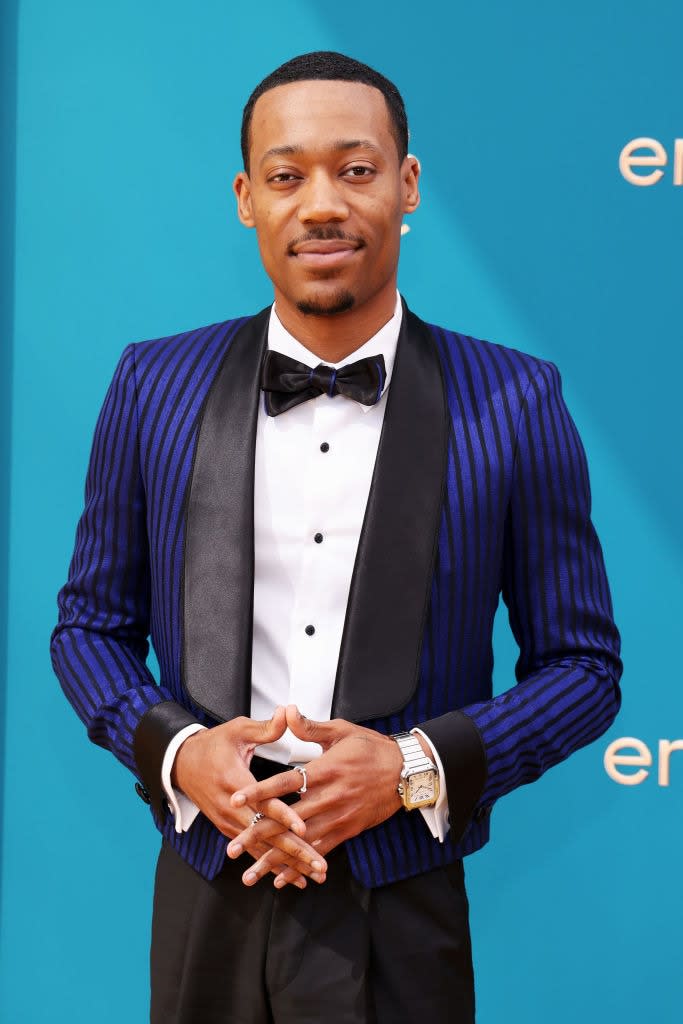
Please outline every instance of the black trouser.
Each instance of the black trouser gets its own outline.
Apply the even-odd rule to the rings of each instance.
[[[289,885],[278,891],[266,877],[251,888],[240,882],[247,859],[226,860],[225,869],[211,882],[206,881],[163,840],[156,872],[151,952],[152,1024],[367,1024],[396,1024],[423,1019],[431,1024],[470,1024],[474,1019],[474,998],[467,901],[462,862],[375,889],[365,889],[352,877],[343,846],[328,855],[328,879],[320,886],[311,881],[303,891]]]
[[[353,878],[343,844],[327,856],[328,874],[322,886],[310,881],[304,891],[290,885],[276,891],[270,875],[248,888],[240,879],[251,860],[246,854],[235,861],[227,858],[221,872],[210,882],[188,866],[164,838],[156,869],[151,950],[151,1024],[378,1024],[419,1021],[431,1024],[471,1024],[474,1020],[474,993],[468,909],[462,861],[378,888],[366,889]]]

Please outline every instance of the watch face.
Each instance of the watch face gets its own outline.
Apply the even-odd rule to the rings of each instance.
[[[415,773],[408,778],[408,796],[410,803],[415,804],[431,802],[435,800],[435,773],[431,770]]]

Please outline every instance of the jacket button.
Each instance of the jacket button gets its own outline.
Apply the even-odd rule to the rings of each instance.
[[[139,781],[135,783],[135,790],[140,797],[145,803],[150,804],[151,800],[149,793],[145,787],[144,787]]]

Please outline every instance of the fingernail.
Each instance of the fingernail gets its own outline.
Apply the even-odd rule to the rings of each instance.
[[[234,805],[241,805],[245,802],[246,798],[243,793],[234,793],[232,801]]]
[[[237,856],[242,853],[243,849],[242,845],[239,843],[231,843],[228,847],[228,854],[231,856]]]
[[[315,873],[311,875],[311,876],[314,881],[318,883],[322,883],[323,882],[325,878],[324,874]]]
[[[294,884],[301,889],[304,889],[306,886],[306,881],[302,879],[298,879]]]
[[[316,860],[311,862],[311,866],[314,871],[322,872],[324,869],[324,864],[320,861]]]
[[[280,876],[276,876],[274,883],[275,888],[281,888],[285,885],[285,881],[284,877]]]
[[[254,872],[248,872],[244,877],[245,883],[249,884],[255,881],[257,877]]]

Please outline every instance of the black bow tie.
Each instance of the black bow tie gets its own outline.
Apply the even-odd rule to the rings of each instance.
[[[331,397],[340,394],[369,406],[379,401],[386,377],[386,371],[383,355],[379,354],[355,361],[337,369],[322,363],[315,368],[311,368],[277,351],[268,349],[265,356],[261,373],[261,386],[264,392],[265,407],[268,415],[275,416],[297,405],[324,393]]]

